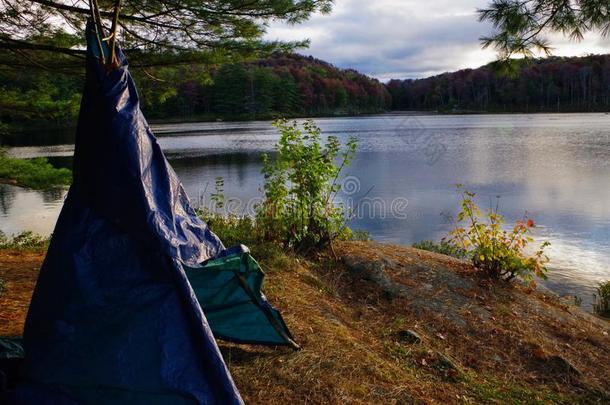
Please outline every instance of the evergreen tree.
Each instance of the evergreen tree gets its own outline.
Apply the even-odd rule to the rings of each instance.
[[[287,43],[262,41],[268,21],[283,21],[291,23],[298,23],[308,19],[313,12],[329,13],[333,0],[211,0],[207,1],[191,0],[124,0],[120,1],[48,0],[0,0],[0,62],[6,66],[18,67],[22,66],[54,68],[81,67],[85,43],[82,32],[88,18],[94,19],[99,30],[118,34],[109,38],[109,44],[117,36],[128,53],[132,67],[149,67],[153,65],[196,63],[218,63],[235,59],[240,56],[251,56],[280,49],[285,50],[304,45],[306,41]]]
[[[610,1],[606,0],[492,0],[487,8],[479,9],[479,17],[481,21],[488,21],[492,23],[496,31],[488,36],[481,38],[484,47],[493,47],[498,50],[500,58],[506,60],[516,54],[531,56],[533,51],[539,50],[549,55],[551,51],[551,46],[544,34],[557,32],[566,35],[575,40],[580,40],[587,31],[598,30],[605,36],[610,35]]]
[[[213,111],[225,115],[237,115],[247,113],[247,100],[251,93],[250,86],[251,82],[245,69],[242,64],[228,64],[222,66],[214,77],[213,95],[214,103]]]

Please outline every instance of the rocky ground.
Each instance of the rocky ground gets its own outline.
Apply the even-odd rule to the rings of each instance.
[[[384,403],[610,403],[610,323],[586,313],[549,294],[516,284],[494,283],[478,274],[469,264],[449,257],[406,247],[365,242],[346,242],[335,246],[336,258],[329,254],[306,259],[287,256],[282,260],[259,258],[267,273],[266,292],[271,302],[281,310],[302,350],[296,352],[286,348],[265,348],[221,343],[221,349],[246,403]],[[18,251],[0,251],[0,279],[5,279],[5,288],[0,298],[0,335],[16,335],[21,333],[29,299],[44,252]]]

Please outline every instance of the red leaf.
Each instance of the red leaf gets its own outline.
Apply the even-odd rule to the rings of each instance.
[[[544,350],[543,349],[539,347],[540,348],[536,348],[533,352],[534,357],[539,358],[537,359],[542,359],[546,358],[546,354]]]

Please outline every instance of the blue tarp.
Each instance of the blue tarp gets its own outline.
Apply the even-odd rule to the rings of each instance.
[[[74,161],[74,179],[60,215],[32,298],[24,333],[24,381],[15,392],[14,401],[28,404],[117,403],[167,403],[236,404],[242,402],[217,346],[212,331],[222,338],[241,342],[277,344],[293,344],[281,318],[260,292],[263,273],[244,247],[226,250],[216,235],[197,217],[175,173],[168,163],[139,108],[138,96],[123,54],[118,49],[119,68],[107,72],[97,57],[94,34],[89,26],[86,82],[78,122]],[[210,314],[210,325],[204,314],[208,306]]]

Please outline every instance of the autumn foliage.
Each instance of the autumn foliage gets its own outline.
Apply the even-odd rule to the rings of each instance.
[[[610,55],[591,55],[583,57],[551,57],[543,59],[513,60],[509,72],[502,71],[506,68],[492,63],[476,69],[465,69],[421,79],[391,80],[385,85],[392,96],[392,109],[399,110],[476,111],[495,112],[566,112],[609,111],[610,105]]]
[[[527,246],[535,240],[530,236],[535,225],[534,221],[526,216],[522,219],[516,221],[510,231],[503,227],[505,220],[499,213],[499,204],[491,208],[484,216],[474,201],[475,194],[461,188],[462,194],[461,209],[456,218],[456,226],[450,233],[448,242],[460,247],[468,252],[475,267],[483,271],[492,278],[510,280],[519,277],[527,281],[531,281],[534,275],[541,278],[546,278],[547,269],[545,265],[549,260],[543,251],[551,244],[547,241],[543,242],[532,254]]]

